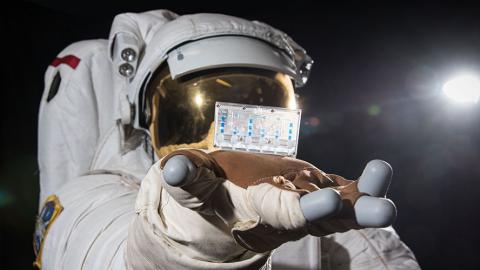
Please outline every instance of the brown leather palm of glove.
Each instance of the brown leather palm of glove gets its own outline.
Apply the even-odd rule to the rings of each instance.
[[[355,221],[353,213],[353,206],[358,198],[363,195],[358,189],[356,181],[347,180],[337,175],[326,174],[308,162],[292,158],[272,155],[232,151],[217,151],[209,153],[193,149],[176,151],[164,157],[161,163],[161,169],[169,159],[176,155],[185,155],[199,168],[206,168],[214,172],[217,182],[228,181],[239,187],[252,191],[257,187],[263,187],[254,191],[256,196],[246,196],[253,201],[252,205],[257,217],[244,220],[235,219],[231,233],[238,244],[247,249],[257,252],[264,252],[272,250],[288,241],[298,240],[308,234],[319,236],[361,228]],[[286,212],[290,206],[268,200],[272,198],[272,192],[276,191],[280,194],[294,195],[298,197],[292,201],[292,208],[301,212],[297,204],[300,197],[306,194],[326,187],[330,187],[338,191],[342,199],[343,204],[342,211],[332,218],[312,224],[303,219],[303,213],[296,213],[302,220],[291,226],[282,224],[281,214]],[[224,205],[211,205],[210,207],[222,209]],[[212,197],[211,204],[219,203]],[[263,189],[270,193],[262,196]],[[199,189],[198,196],[202,196],[201,192],[206,192]],[[282,196],[275,193],[273,197]],[[209,190],[210,195],[216,193]],[[197,176],[201,182],[201,176]]]

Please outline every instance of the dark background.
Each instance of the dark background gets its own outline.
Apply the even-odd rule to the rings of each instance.
[[[107,38],[114,14],[129,11],[137,12],[165,7],[180,14],[204,12],[223,13],[263,21],[286,32],[305,48],[316,62],[308,86],[299,90],[304,111],[299,157],[315,164],[325,171],[355,178],[360,175],[364,165],[371,159],[380,158],[388,161],[395,170],[390,196],[397,204],[399,215],[394,227],[414,252],[424,269],[477,269],[480,246],[479,219],[480,189],[480,104],[461,105],[450,102],[440,92],[441,85],[454,74],[464,71],[480,73],[480,9],[471,4],[429,2],[415,3],[404,2],[383,4],[364,2],[330,4],[296,1],[287,4],[275,3],[259,5],[259,1],[220,1],[216,2],[194,1],[118,1],[111,5],[80,1],[75,2],[31,0],[2,7],[0,56],[2,77],[1,104],[0,238],[0,269],[30,269],[33,258],[31,242],[38,197],[38,169],[36,163],[36,131],[38,106],[43,88],[43,72],[59,52],[70,43],[85,39]]]

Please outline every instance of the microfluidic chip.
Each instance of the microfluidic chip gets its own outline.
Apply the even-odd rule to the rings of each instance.
[[[215,110],[215,126],[214,147],[227,150],[235,150],[289,156],[295,157],[297,151],[301,113],[301,109],[290,109],[273,107],[217,102]]]

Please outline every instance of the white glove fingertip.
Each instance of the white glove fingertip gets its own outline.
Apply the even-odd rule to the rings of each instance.
[[[163,177],[166,183],[172,186],[176,187],[180,187],[188,184],[195,178],[197,171],[196,167],[186,156],[182,155],[176,155],[169,159],[166,163],[163,169]]]
[[[341,210],[342,206],[341,198],[338,192],[330,188],[326,188],[307,194],[300,198],[300,206],[305,217],[309,222],[314,222],[322,220],[330,217],[336,214]]]
[[[371,196],[380,197],[384,197],[388,190],[391,180],[393,172],[392,167],[386,162],[382,160],[371,160],[366,166],[362,174],[359,179],[358,184],[358,190]]]
[[[355,212],[355,217],[357,222],[360,226],[374,228],[378,228],[385,227],[389,226],[393,224],[396,218],[397,212],[395,205],[391,200],[383,198],[379,198],[367,196],[361,196],[357,201],[354,206]]]

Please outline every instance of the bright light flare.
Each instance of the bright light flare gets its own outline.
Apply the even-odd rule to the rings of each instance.
[[[476,76],[470,75],[461,75],[451,80],[444,84],[443,89],[443,93],[448,97],[453,100],[457,102],[464,103],[477,103],[480,97],[480,80]]]
[[[203,105],[204,101],[203,96],[199,93],[197,93],[194,98],[194,103],[195,103],[197,107],[201,107]]]

